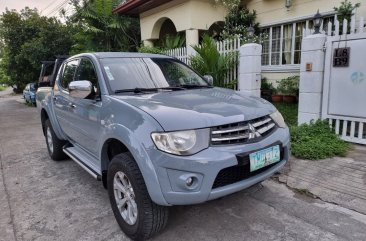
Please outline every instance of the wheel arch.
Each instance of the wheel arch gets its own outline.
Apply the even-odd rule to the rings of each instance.
[[[163,196],[157,176],[155,170],[151,161],[146,152],[141,145],[135,146],[136,143],[139,143],[135,140],[121,140],[120,138],[112,137],[108,137],[103,143],[100,156],[101,158],[101,167],[103,186],[107,189],[107,180],[108,168],[109,164],[115,155],[122,153],[129,152],[132,156],[136,162],[141,172],[147,188],[151,198],[154,202],[160,205],[169,206],[164,197]]]
[[[45,135],[45,123],[48,118],[49,120],[49,117],[47,111],[43,108],[42,107],[41,114],[41,121],[43,134]]]
[[[111,137],[113,138],[108,138],[103,144],[101,151],[101,164],[103,187],[107,189],[107,172],[109,164],[113,158],[115,156],[121,153],[130,152],[126,145],[121,141],[116,138]]]

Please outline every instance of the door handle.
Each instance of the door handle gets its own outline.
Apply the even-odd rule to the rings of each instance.
[[[69,103],[69,107],[74,108],[76,107],[76,105],[72,103]]]

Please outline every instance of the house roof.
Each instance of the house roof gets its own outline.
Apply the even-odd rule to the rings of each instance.
[[[161,5],[167,2],[172,1],[170,0],[128,0],[124,2],[123,2],[113,10],[113,13],[125,14],[133,16],[137,16],[141,13]]]

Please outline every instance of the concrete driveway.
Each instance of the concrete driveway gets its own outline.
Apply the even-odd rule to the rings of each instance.
[[[96,181],[72,161],[53,162],[48,156],[36,108],[26,106],[16,101],[19,96],[0,97],[0,162],[1,166],[0,187],[0,241],[24,240],[128,240],[120,230],[111,211],[107,194],[100,182]],[[171,208],[170,220],[167,229],[153,240],[156,240],[266,240],[366,240],[366,216],[356,212],[293,192],[284,185],[271,179],[249,189],[218,200],[195,206],[180,206]]]

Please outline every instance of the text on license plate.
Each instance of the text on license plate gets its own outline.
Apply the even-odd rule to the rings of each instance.
[[[250,161],[250,172],[252,172],[269,165],[274,163],[280,161],[280,150],[279,145],[277,145],[262,150],[257,152],[252,153],[249,155]]]

